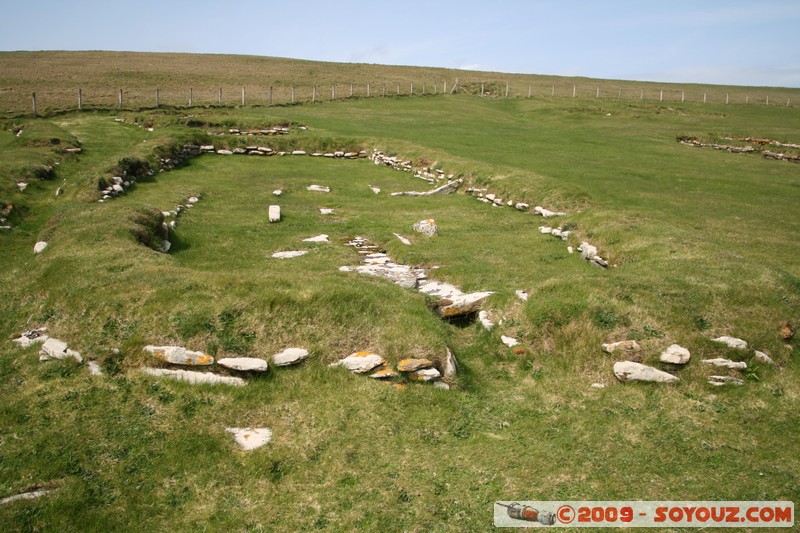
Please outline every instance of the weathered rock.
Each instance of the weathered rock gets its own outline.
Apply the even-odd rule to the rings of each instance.
[[[745,350],[748,348],[748,343],[744,340],[728,336],[722,336],[711,340],[715,342],[721,343],[733,348]]]
[[[370,185],[369,187],[371,191],[375,194],[379,194],[381,191],[381,189],[377,187]]]
[[[446,356],[444,364],[443,375],[444,379],[452,382],[456,379],[458,367],[458,362],[456,358],[448,347],[446,350]]]
[[[405,245],[410,245],[412,244],[411,241],[406,238],[402,236],[397,233],[392,234]]]
[[[374,352],[366,351],[361,351],[352,354],[349,356],[335,363],[333,363],[329,366],[341,366],[354,373],[365,373],[370,371],[379,366],[383,365],[385,362],[384,358]]]
[[[735,362],[731,360],[723,358],[715,358],[711,359],[704,359],[701,361],[703,364],[729,368],[730,369],[743,369],[747,368],[747,363],[742,361],[743,362]]]
[[[13,339],[13,341],[20,345],[21,348],[26,348],[34,344],[45,342],[49,337],[44,332],[48,329],[45,327],[42,328],[32,329],[22,333],[19,338]]]
[[[628,354],[637,352],[640,350],[640,346],[637,341],[633,340],[618,341],[620,342],[608,343],[602,344],[601,348],[603,352],[607,353],[612,354],[619,351]]]
[[[761,364],[769,364],[773,366],[774,362],[769,355],[763,352],[756,350],[754,354],[755,360]]]
[[[300,250],[296,251],[286,251],[273,253],[272,256],[273,258],[286,259],[299,257],[304,255],[309,252],[306,250]]]
[[[394,197],[403,196],[422,197],[440,194],[450,194],[456,191],[462,182],[462,180],[454,180],[456,181],[451,181],[443,185],[432,190],[423,192],[413,191],[395,192],[390,195]]]
[[[307,187],[307,191],[328,193],[331,191],[330,187],[326,186],[316,185],[311,185]]]
[[[145,367],[141,370],[146,374],[158,377],[165,377],[179,381],[184,381],[193,384],[222,384],[236,386],[244,386],[246,383],[242,378],[230,376],[223,376],[208,372],[189,371],[180,369],[176,370],[160,368]]]
[[[629,361],[619,361],[614,363],[613,370],[615,375],[621,382],[636,381],[671,383],[679,381],[679,378],[673,375],[655,368],[638,363]]]
[[[577,250],[580,252],[582,258],[588,261],[593,260],[597,255],[597,248],[587,242],[582,242]]]
[[[391,379],[397,377],[398,373],[394,371],[390,368],[383,367],[369,375],[370,378],[377,379]]]
[[[444,318],[464,315],[479,311],[485,300],[493,293],[489,292],[464,293],[455,286],[446,283],[430,280],[419,283],[419,291],[440,299],[437,305],[437,313]]]
[[[303,242],[308,242],[325,243],[329,242],[329,236],[326,234],[321,234],[316,236],[304,239],[303,238]]]
[[[415,381],[426,382],[435,380],[441,377],[441,373],[437,369],[433,368],[425,368],[427,369],[422,369],[411,372],[408,376],[410,380]]]
[[[516,290],[515,293],[518,298],[523,302],[527,302],[529,297],[529,293],[527,291],[521,290]]]
[[[221,358],[217,360],[217,364],[226,368],[239,371],[262,372],[266,372],[268,369],[268,362],[260,358],[242,357],[236,357],[234,358]]]
[[[519,343],[517,340],[511,337],[503,335],[501,335],[501,340],[503,344],[510,348],[514,348],[513,347],[518,345]]]
[[[447,383],[443,381],[434,381],[433,383],[433,387],[437,389],[448,390],[450,390],[451,386]]]
[[[302,150],[295,150],[291,152],[291,155],[306,155],[306,152]]]
[[[241,447],[245,451],[250,451],[258,448],[270,442],[272,435],[272,431],[267,428],[251,428],[226,428],[226,431],[233,434],[235,440]]]
[[[44,490],[40,489],[10,496],[0,499],[0,506],[5,505],[12,502],[22,500],[30,500],[37,499],[46,495],[54,491],[52,490]]]
[[[715,386],[733,385],[737,385],[739,386],[744,385],[744,381],[739,378],[728,376],[718,376],[709,376],[708,383]]]
[[[400,360],[397,367],[400,372],[411,372],[422,369],[429,368],[433,366],[433,361],[425,358],[409,358]]]
[[[275,189],[277,190],[273,190],[272,193],[275,196],[281,196],[282,194],[282,190],[280,189]]]
[[[82,363],[82,358],[79,352],[69,349],[66,342],[50,337],[45,341],[40,350],[39,355],[39,361],[46,361],[52,359],[64,359],[72,357],[78,361],[78,363]]]
[[[591,388],[596,389],[603,389],[605,388],[605,384],[601,383],[592,383],[591,386]]]
[[[479,321],[484,328],[488,331],[492,329],[496,325],[490,320],[490,316],[487,311],[481,310],[478,315]]]
[[[418,222],[413,225],[412,228],[415,232],[421,233],[429,237],[432,237],[438,234],[438,227],[436,223],[433,219],[426,219]]]
[[[675,344],[673,344],[666,349],[660,356],[660,361],[664,363],[683,365],[689,362],[691,355],[687,349]]]
[[[34,253],[36,253],[36,254],[40,253],[46,249],[48,245],[48,243],[43,241],[38,241],[35,245],[33,249]]]
[[[281,219],[281,209],[279,205],[270,205],[268,209],[268,219],[270,223],[279,222]]]
[[[308,350],[300,348],[288,348],[273,355],[272,360],[274,365],[279,366],[289,366],[298,364],[308,358],[309,354]]]
[[[540,206],[535,206],[533,212],[536,214],[540,215],[545,218],[557,216],[562,216],[567,214],[563,212],[557,212],[544,208]]]
[[[180,346],[160,346],[146,345],[143,350],[153,355],[158,359],[168,363],[174,364],[194,366],[206,366],[214,363],[214,358],[199,351],[192,351]]]
[[[788,321],[784,321],[779,324],[781,338],[785,341],[790,341],[793,337],[795,332],[794,328],[794,324]]]
[[[334,210],[335,209],[329,208],[320,208],[319,210],[322,215],[326,215],[333,214]]]
[[[187,198],[187,202],[190,204],[194,204],[198,202],[199,200],[199,198],[195,196],[191,196]]]
[[[527,211],[530,206],[527,203],[519,202],[515,204],[514,205],[515,209],[519,210],[520,211]]]
[[[225,149],[220,149],[216,151],[217,154],[224,155],[232,155],[233,153],[232,151]]]

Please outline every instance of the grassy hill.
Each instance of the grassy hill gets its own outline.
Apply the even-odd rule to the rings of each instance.
[[[316,100],[350,97],[352,84],[352,96],[365,97],[370,83],[370,96],[409,94],[413,87],[414,95],[442,93],[446,82],[448,93],[458,80],[458,93],[480,94],[482,86],[485,96],[505,97],[507,85],[509,97],[571,98],[574,90],[577,97],[610,99],[679,101],[740,104],[746,103],[780,105],[800,102],[800,89],[661,83],[468,71],[455,69],[322,62],[267,57],[232,55],[116,52],[89,51],[85,52],[45,51],[41,52],[0,52],[0,109],[7,118],[31,113],[31,93],[37,93],[37,112],[44,113],[78,109],[78,89],[82,91],[83,109],[117,108],[119,89],[123,89],[123,106],[129,109],[154,107],[158,88],[160,105],[187,106],[191,87],[193,105],[212,105],[221,103],[231,106],[240,105],[243,87],[246,105],[268,105],[270,86],[274,105],[292,102],[291,87],[295,87],[295,101],[310,101],[317,86]]]
[[[797,163],[680,144],[678,136],[745,146],[747,136],[799,144],[797,107],[555,98],[487,98],[458,94],[434,98],[365,98],[296,106],[102,111],[6,121],[0,134],[0,202],[7,213],[1,223],[0,316],[0,499],[34,489],[53,490],[43,498],[0,504],[3,530],[363,530],[460,531],[489,530],[495,500],[800,500],[797,339],[783,341],[779,324],[800,321],[799,219],[795,214],[800,195]],[[445,196],[393,197],[390,192],[430,189],[429,183],[364,159],[203,154],[170,171],[144,176],[123,195],[100,203],[100,184],[143,161],[155,168],[187,143],[212,144],[219,150],[258,145],[286,151],[383,151],[464,180],[460,193]],[[242,355],[266,358],[288,346],[305,346],[312,354],[303,365],[248,378],[247,386],[193,385],[144,375],[142,366],[160,364],[141,349],[148,344],[178,344],[220,357]],[[467,291],[494,290],[484,306],[498,324],[488,332],[475,321],[444,321],[434,311],[437,300],[382,279],[339,270],[359,263],[359,253],[344,244],[358,234],[379,245],[398,263],[426,268],[429,278],[452,283]],[[399,378],[388,384],[327,366],[357,350],[375,350],[393,364],[408,356],[427,356],[441,365],[449,348],[461,365],[451,391]],[[681,379],[675,384],[619,383],[611,369],[618,356],[601,352],[602,342],[637,339],[644,363],[671,371]],[[22,349],[8,339],[26,329],[43,327],[104,369],[97,377],[73,360],[39,362],[38,346]],[[139,242],[147,223],[195,194],[199,199],[170,232],[170,253],[160,253]],[[568,214],[552,219],[481,203],[464,191],[469,187]],[[240,451],[225,427],[271,427],[273,442],[253,452]],[[659,353],[675,342],[691,350],[693,360],[681,370],[659,364]],[[566,249],[590,241],[615,268],[597,268]],[[228,132],[287,124],[288,135],[247,137]],[[710,368],[699,361],[717,356],[748,363],[745,371]],[[434,217],[441,232],[431,239],[412,232],[413,222]],[[752,349],[742,352],[710,341],[721,334],[744,338]],[[706,382],[715,373],[741,378],[745,385],[715,388]],[[567,243],[539,232],[542,224],[571,230]],[[310,253],[294,259],[274,259],[273,252],[300,249]],[[267,223],[268,205],[281,204],[283,221]],[[776,365],[757,364],[753,348],[770,354]],[[307,243],[302,240],[324,232],[330,243]],[[310,184],[330,185],[330,194],[307,191]],[[506,348],[500,335],[517,338],[519,349]],[[36,241],[49,242],[42,254],[32,253]]]

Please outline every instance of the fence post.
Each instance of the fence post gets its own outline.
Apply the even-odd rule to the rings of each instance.
[[[312,103],[315,103],[316,101],[316,86],[313,86],[312,95]]]
[[[551,97],[554,97],[555,95],[555,86],[553,85],[551,89]]]
[[[749,95],[746,95],[746,104],[749,104]]]
[[[769,103],[769,97],[767,94],[766,99],[765,105],[767,105],[768,107]]]
[[[707,95],[708,94],[704,93],[703,98],[703,103],[705,104],[707,100]]]
[[[218,91],[218,104],[221,104],[222,102],[222,88],[220,87]]]
[[[681,96],[681,101],[683,104],[685,97],[685,91],[682,91]]]
[[[293,85],[291,87],[291,103],[294,104],[295,102],[295,89]]]
[[[273,87],[271,86],[269,87],[268,98],[268,105],[270,105],[270,107],[273,103]]]
[[[396,91],[397,95],[400,95],[400,86],[398,82],[396,85]]]
[[[437,84],[435,81],[434,86],[434,96],[437,95]]]
[[[82,111],[82,91],[79,87],[78,92],[78,110],[79,112]]]
[[[241,88],[241,105],[244,106],[245,106],[245,88],[243,85]]]
[[[726,93],[726,102],[725,100],[726,106],[729,102],[729,95],[730,94]]]
[[[367,97],[370,97],[371,89],[369,81],[367,84]]]
[[[332,84],[331,91],[331,100],[335,100],[336,96],[335,95],[335,84]]]
[[[529,98],[531,98],[532,90],[531,84],[530,86],[529,84],[528,97]]]
[[[190,86],[189,91],[189,106],[191,107],[193,104],[193,90]]]
[[[35,118],[37,115],[36,94],[35,91],[32,94],[32,107],[33,117]]]
[[[790,98],[787,98],[787,101],[786,106],[789,107],[790,105]]]
[[[349,95],[352,99],[353,95],[353,85],[351,82],[350,86],[350,90]]]
[[[596,88],[596,98],[599,99],[600,94],[599,87],[598,85]]]
[[[155,102],[155,106],[158,110],[160,103],[160,92],[159,88],[156,88]]]
[[[640,100],[644,101],[643,100],[644,96],[644,92],[642,89],[640,95]]]
[[[575,98],[576,96],[576,87],[577,86],[573,85],[573,92],[572,97]]]
[[[505,97],[506,98],[508,98],[509,94],[509,84],[510,83],[506,82]]]
[[[446,94],[447,92],[447,84],[446,79],[443,84],[443,94]]]
[[[122,110],[123,106],[123,90],[120,88],[118,92],[118,109],[121,110]]]
[[[413,96],[414,92],[413,87],[413,82],[410,82],[410,91],[409,95],[412,96]]]

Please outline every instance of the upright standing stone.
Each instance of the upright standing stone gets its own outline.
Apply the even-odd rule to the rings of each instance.
[[[281,210],[279,205],[270,205],[268,215],[270,223],[279,222],[281,219]]]

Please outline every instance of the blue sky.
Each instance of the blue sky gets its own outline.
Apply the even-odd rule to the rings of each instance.
[[[796,0],[726,1],[585,1],[581,0],[519,1],[350,1],[204,1],[180,2],[141,0],[135,2],[82,0],[76,1],[5,2],[0,27],[0,50],[114,50],[245,54],[331,61],[430,66],[508,72],[661,81],[800,87],[800,3]]]

